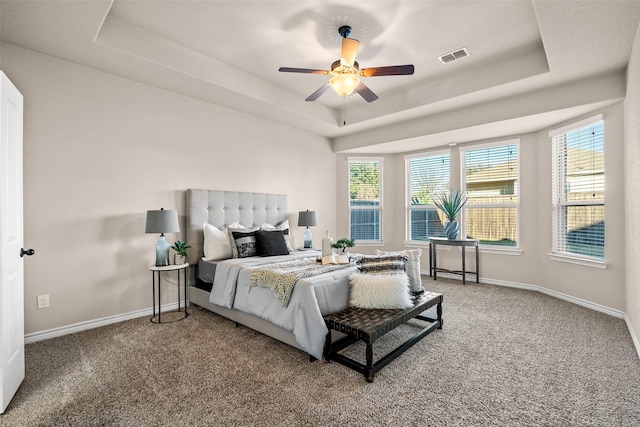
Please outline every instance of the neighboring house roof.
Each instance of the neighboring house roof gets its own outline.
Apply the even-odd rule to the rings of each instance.
[[[568,175],[577,174],[583,174],[604,173],[604,154],[603,152],[574,148],[567,148],[567,158],[571,161],[567,164],[569,165],[567,172]]]
[[[568,175],[590,174],[604,172],[604,153],[602,152],[576,148],[567,148],[567,158],[571,160],[567,172]],[[512,181],[517,179],[516,161],[513,160],[477,170],[467,175],[466,180],[467,184],[487,182],[508,181]]]

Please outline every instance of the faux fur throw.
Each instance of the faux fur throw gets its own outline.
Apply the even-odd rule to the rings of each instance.
[[[351,266],[351,264],[334,265],[330,264],[322,266],[312,258],[304,258],[295,260],[278,263],[273,264],[267,267],[261,267],[253,270],[250,275],[250,284],[253,286],[258,286],[271,288],[284,307],[288,306],[296,282],[300,279],[309,277],[344,268]]]

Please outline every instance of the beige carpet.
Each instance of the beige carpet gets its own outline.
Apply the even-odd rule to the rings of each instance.
[[[432,333],[378,373],[373,384],[367,384],[363,376],[337,363],[310,362],[304,353],[193,306],[187,320],[158,326],[142,318],[26,346],[26,379],[0,421],[2,426],[90,426],[257,425],[324,426],[361,425],[446,426],[450,425],[585,426],[640,426],[640,363],[624,321],[535,292],[498,287],[424,278],[428,288],[444,294],[444,329]]]

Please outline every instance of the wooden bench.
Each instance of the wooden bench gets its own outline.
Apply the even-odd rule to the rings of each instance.
[[[442,294],[426,291],[413,297],[414,306],[406,309],[365,309],[350,307],[342,311],[324,316],[324,319],[329,330],[325,346],[325,357],[327,361],[334,360],[363,374],[368,382],[373,382],[374,374],[417,342],[437,328],[441,329],[443,324],[442,315]],[[429,321],[430,324],[402,344],[374,363],[373,358],[373,345],[376,340],[395,328],[414,318]],[[342,350],[359,340],[363,340],[366,345],[366,364],[362,364],[357,361],[339,353]],[[420,314],[437,304],[437,318],[435,319],[423,316]],[[332,329],[348,335],[332,344],[331,337]]]

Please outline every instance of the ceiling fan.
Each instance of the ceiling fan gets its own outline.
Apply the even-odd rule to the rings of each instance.
[[[325,84],[304,100],[307,101],[315,101],[331,87],[341,96],[345,97],[351,95],[354,91],[361,95],[368,102],[374,101],[379,98],[375,93],[360,81],[360,77],[368,77],[398,75],[412,75],[414,72],[414,65],[402,65],[359,69],[359,64],[355,60],[356,55],[360,42],[357,40],[349,38],[352,28],[349,26],[342,26],[337,30],[342,38],[341,58],[331,64],[331,71],[312,69],[283,67],[279,68],[279,72],[304,73],[313,74],[332,75],[331,79]]]

